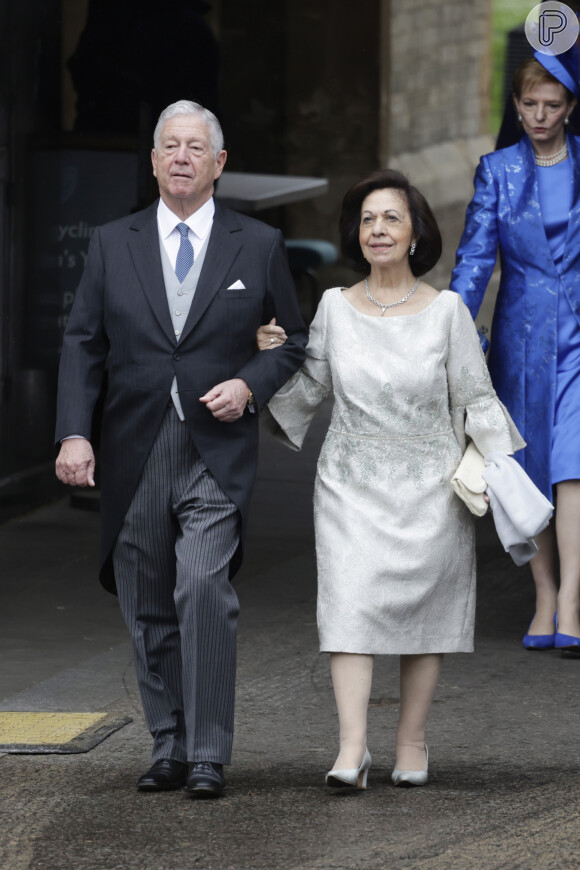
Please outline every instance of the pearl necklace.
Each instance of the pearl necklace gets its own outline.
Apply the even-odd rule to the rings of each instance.
[[[543,156],[534,152],[535,160],[536,165],[543,166],[551,166],[561,162],[568,157],[568,147],[566,141],[560,150],[551,155]]]
[[[414,285],[408,293],[401,299],[393,303],[385,304],[377,301],[370,293],[367,279],[365,276],[364,283],[367,299],[382,309],[381,316],[384,316],[385,310],[402,304],[407,301],[417,288],[420,282],[420,276],[416,281]]]

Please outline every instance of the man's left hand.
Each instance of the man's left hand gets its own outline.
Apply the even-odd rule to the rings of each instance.
[[[234,422],[242,416],[246,408],[249,394],[249,388],[246,382],[240,378],[235,378],[216,385],[204,395],[200,399],[210,411],[215,418],[223,422]]]

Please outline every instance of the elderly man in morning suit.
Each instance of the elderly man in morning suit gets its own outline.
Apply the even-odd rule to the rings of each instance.
[[[64,338],[60,371],[56,436],[61,445],[56,467],[59,480],[71,485],[94,486],[94,457],[90,442],[93,413],[106,370],[107,382],[101,439],[102,540],[100,581],[111,591],[117,590],[122,611],[132,636],[136,668],[146,720],[153,739],[153,766],[138,780],[138,789],[152,791],[185,787],[191,796],[220,796],[225,788],[222,765],[229,764],[232,744],[238,600],[230,581],[240,564],[248,506],[257,463],[258,411],[301,365],[308,336],[299,312],[280,231],[222,207],[211,196],[226,160],[221,129],[215,116],[196,103],[180,101],[163,110],[155,131],[152,160],[161,198],[146,210],[98,228],[91,239],[89,255]],[[285,326],[288,341],[268,354],[254,352],[256,328],[274,317]]]

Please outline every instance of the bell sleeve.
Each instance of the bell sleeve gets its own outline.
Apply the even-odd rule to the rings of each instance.
[[[450,327],[447,362],[446,361],[450,410],[453,428],[462,449],[466,448],[467,438],[471,439],[484,457],[489,453],[495,451],[509,455],[526,446],[505,406],[499,400],[493,387],[472,317],[461,299],[457,298],[456,305]]]
[[[498,189],[486,155],[483,156],[477,168],[474,179],[474,195],[466,211],[465,225],[456,256],[456,264],[452,274],[450,289],[459,293],[470,312],[473,319],[475,319],[483,300],[487,286],[494,270],[498,246]]]
[[[262,413],[262,422],[267,430],[293,450],[300,450],[315,413],[332,390],[332,381],[330,367],[327,356],[327,306],[325,294],[322,298],[315,317],[311,323],[305,361],[303,365],[270,400],[266,408]]]

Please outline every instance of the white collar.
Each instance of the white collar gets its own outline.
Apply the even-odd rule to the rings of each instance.
[[[202,206],[184,221],[172,212],[160,197],[157,212],[158,225],[161,236],[164,240],[173,232],[179,223],[185,223],[189,228],[200,240],[204,240],[211,228],[215,211],[215,204],[212,196]]]

